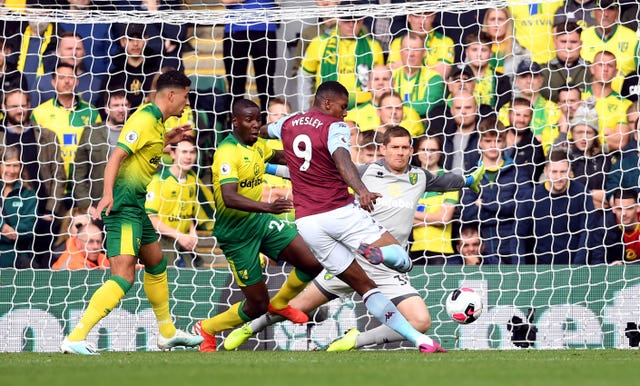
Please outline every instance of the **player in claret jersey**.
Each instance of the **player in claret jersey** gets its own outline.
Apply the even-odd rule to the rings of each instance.
[[[327,81],[320,85],[316,92],[313,107],[309,112],[283,118],[268,127],[269,136],[279,138],[283,141],[286,159],[291,176],[298,231],[327,271],[349,284],[363,299],[364,304],[372,315],[405,337],[424,353],[445,352],[438,343],[412,327],[388,298],[384,296],[355,260],[355,253],[359,253],[373,264],[383,264],[400,272],[406,272],[411,269],[411,261],[406,252],[392,235],[371,217],[367,211],[371,211],[380,194],[369,191],[361,180],[357,168],[350,159],[350,128],[343,122],[348,104],[348,92],[339,82]],[[354,197],[348,192],[350,186],[358,196],[359,206],[354,203]]]

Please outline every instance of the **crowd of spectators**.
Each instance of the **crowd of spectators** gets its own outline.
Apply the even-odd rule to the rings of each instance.
[[[619,0],[570,0],[493,8],[457,13],[427,11],[401,16],[373,18],[355,11],[337,18],[324,18],[302,30],[296,56],[288,65],[295,67],[299,93],[280,99],[274,86],[276,62],[287,59],[278,55],[277,22],[228,24],[223,31],[225,79],[230,102],[246,95],[248,62],[251,58],[265,123],[292,111],[288,101],[305,111],[316,87],[325,80],[339,80],[350,92],[349,111],[345,119],[352,127],[352,157],[356,164],[375,160],[381,136],[388,127],[402,125],[414,136],[415,164],[437,174],[447,171],[467,175],[482,161],[486,169],[480,193],[424,194],[415,213],[411,252],[416,264],[589,264],[638,261],[638,188],[640,184],[638,129],[640,83],[637,5]],[[182,55],[187,51],[190,26],[165,23],[67,23],[3,21],[0,56],[0,83],[2,95],[1,149],[2,215],[0,219],[0,267],[104,267],[101,257],[95,253],[96,224],[86,224],[78,235],[71,235],[63,222],[73,210],[89,211],[100,198],[105,164],[128,115],[142,104],[153,102],[154,77],[168,69],[183,70]],[[147,208],[173,265],[197,267],[193,251],[198,243],[197,228],[210,230],[212,214],[207,204],[210,150],[197,149],[217,124],[206,118],[218,110],[192,104],[181,118],[166,122],[167,128],[192,125],[197,141],[172,149],[150,190]],[[183,6],[182,2],[149,0],[108,2],[84,0],[25,2],[26,9],[56,7],[79,12],[104,8],[153,12]],[[276,7],[274,0],[223,0],[221,4],[232,10]],[[284,180],[266,180],[264,200],[290,195],[290,185]],[[318,1],[318,6],[339,7],[397,0]],[[54,252],[66,248],[64,262]]]

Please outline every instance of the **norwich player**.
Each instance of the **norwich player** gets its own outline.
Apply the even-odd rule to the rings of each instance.
[[[233,104],[232,134],[226,137],[219,146],[214,156],[213,173],[214,193],[216,210],[214,234],[228,261],[237,283],[247,299],[233,305],[227,310],[211,318],[196,323],[193,330],[204,338],[199,351],[206,352],[216,351],[216,333],[231,328],[258,317],[268,311],[297,323],[304,323],[309,320],[306,314],[289,306],[288,302],[298,294],[323,269],[294,227],[271,215],[289,212],[294,206],[289,199],[279,198],[269,203],[261,201],[263,175],[267,161],[273,164],[284,164],[284,151],[270,149],[263,138],[258,138],[261,119],[260,108],[254,103],[243,98]],[[259,258],[260,251],[274,260],[289,262],[295,266],[280,290],[270,301]]]
[[[110,259],[111,277],[95,292],[78,324],[63,341],[61,347],[61,352],[88,355],[95,355],[98,351],[85,340],[91,329],[115,307],[131,287],[135,276],[135,266],[139,258],[145,266],[143,287],[158,322],[159,334],[157,345],[161,349],[170,349],[177,346],[196,346],[202,342],[202,338],[176,329],[169,314],[169,296],[166,263],[157,241],[157,235],[144,208],[146,188],[156,170],[165,145],[174,145],[190,134],[184,129],[178,127],[165,135],[164,123],[169,117],[181,115],[188,100],[190,81],[182,72],[170,71],[160,76],[157,88],[158,95],[155,102],[134,113],[125,124],[116,147],[111,154],[105,169],[103,197],[97,207],[93,217],[104,221],[108,233],[107,244],[107,255]]]

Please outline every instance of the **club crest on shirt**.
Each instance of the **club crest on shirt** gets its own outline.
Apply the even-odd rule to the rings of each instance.
[[[138,134],[136,132],[132,131],[128,133],[127,133],[125,137],[125,139],[128,143],[132,144],[136,142],[138,138]]]
[[[619,44],[619,48],[621,52],[625,52],[629,47],[629,43],[627,42],[620,42]]]
[[[153,200],[155,196],[153,192],[152,191],[148,191],[146,196],[146,200],[148,201],[152,201]]]
[[[415,185],[417,183],[418,177],[417,173],[408,173],[409,181],[412,184],[410,185]]]
[[[227,175],[230,173],[231,169],[230,165],[227,163],[223,163],[220,168],[220,173],[223,175]]]

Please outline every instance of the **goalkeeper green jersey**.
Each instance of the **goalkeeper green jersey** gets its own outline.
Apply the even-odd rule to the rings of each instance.
[[[162,112],[155,104],[148,104],[134,113],[126,122],[119,137],[117,146],[127,152],[129,156],[125,159],[119,169],[113,189],[114,201],[112,211],[121,211],[131,207],[144,210],[147,186],[156,172],[163,153],[165,130]]]
[[[265,140],[260,138],[251,146],[240,143],[234,135],[228,135],[221,143],[215,153],[212,169],[213,179],[214,198],[216,209],[214,234],[219,237],[228,233],[232,234],[238,231],[246,232],[250,229],[245,229],[245,225],[249,223],[252,218],[260,214],[255,212],[247,212],[226,207],[222,195],[221,186],[227,183],[238,183],[238,194],[255,201],[260,201],[262,196],[262,185],[265,163],[272,158],[274,151],[267,145]]]

